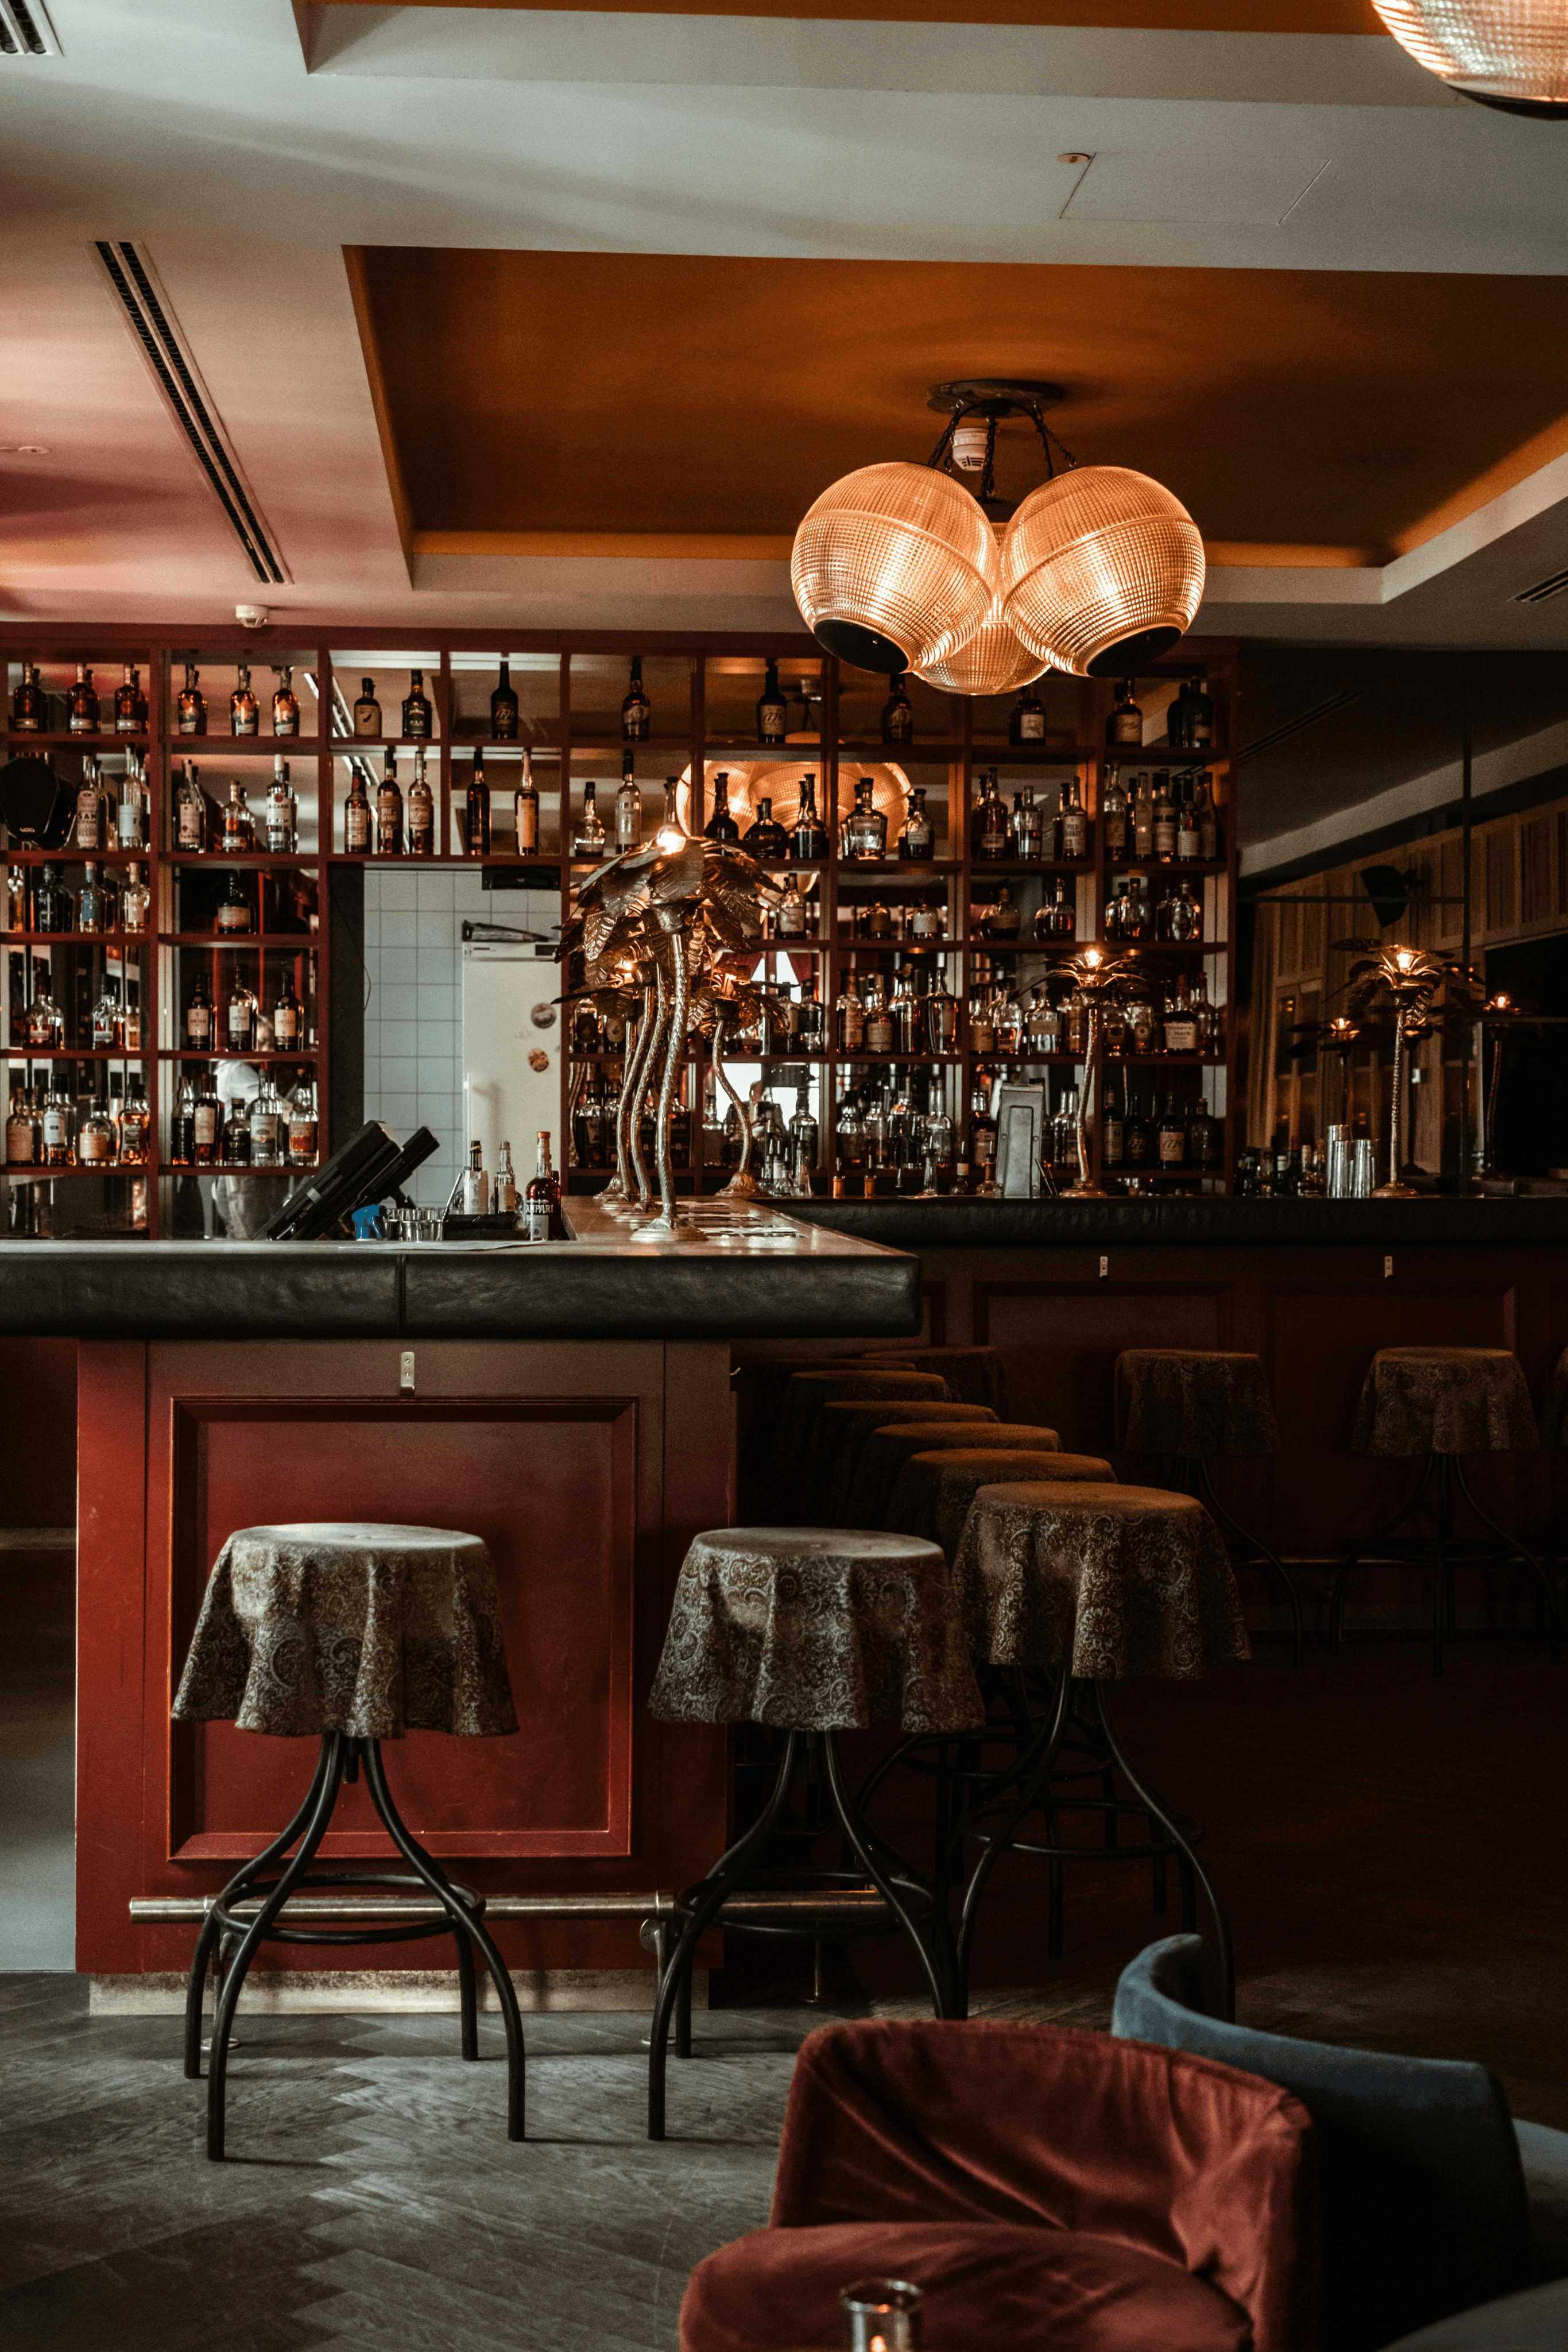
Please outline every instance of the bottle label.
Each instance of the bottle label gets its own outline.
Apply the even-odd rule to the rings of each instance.
[[[107,1163],[112,1156],[112,1137],[108,1133],[88,1125],[78,1139],[78,1160],[87,1164]]]
[[[118,805],[116,828],[118,844],[122,847],[138,846],[140,842],[139,803],[129,792],[122,795]]]
[[[46,1149],[60,1148],[68,1140],[68,1125],[67,1113],[57,1109],[47,1109],[44,1115],[42,1125],[43,1139]]]
[[[1082,858],[1086,854],[1087,834],[1086,820],[1083,813],[1076,809],[1064,813],[1062,823],[1062,856],[1068,858]]]
[[[537,854],[538,843],[538,805],[536,799],[519,793],[516,804],[516,830],[518,855]]]
[[[218,909],[216,927],[219,931],[248,930],[252,926],[249,907],[225,902]]]
[[[345,845],[348,851],[357,852],[368,849],[370,835],[370,813],[368,803],[350,800],[345,810]]]
[[[281,1003],[275,1009],[273,1019],[274,1034],[278,1045],[293,1044],[298,1036],[298,1013],[292,1005]]]
[[[130,1051],[140,1050],[141,1044],[141,1020],[139,1007],[127,1010],[121,1025],[123,1045]]]
[[[354,715],[354,732],[358,739],[379,739],[381,732],[381,713],[378,706],[356,705]]]
[[[8,1121],[5,1130],[5,1152],[8,1164],[18,1166],[32,1164],[36,1146],[32,1123],[26,1118]]]
[[[99,814],[97,794],[84,792],[78,798],[76,828],[76,846],[84,849],[97,849],[99,845]]]
[[[259,712],[254,708],[235,709],[233,715],[233,732],[235,737],[252,737],[258,733]],[[281,727],[275,731],[285,732]]]
[[[1197,1050],[1198,1039],[1197,1022],[1189,1016],[1166,1017],[1164,1027],[1166,1051],[1172,1053],[1193,1053]]]
[[[1143,722],[1141,713],[1134,711],[1115,713],[1113,723],[1113,742],[1119,744],[1143,745]]]
[[[218,1129],[218,1118],[216,1105],[197,1104],[193,1116],[193,1134],[196,1144],[211,1147],[215,1141]]]
[[[1123,1158],[1124,1132],[1121,1118],[1107,1116],[1103,1124],[1103,1156],[1105,1165],[1119,1165]]]
[[[187,1012],[187,1035],[192,1044],[205,1044],[210,1036],[210,1014],[206,1006],[192,1005]]]
[[[253,1155],[258,1158],[270,1155],[276,1147],[277,1121],[275,1115],[269,1112],[252,1112],[249,1121],[249,1132]]]
[[[1019,738],[1021,741],[1043,740],[1046,730],[1044,711],[1040,710],[1024,710],[1019,719]]]
[[[228,1033],[231,1043],[245,1043],[248,1037],[250,1027],[250,1007],[245,1003],[231,1003],[228,1009]]]
[[[314,1160],[317,1150],[317,1123],[314,1119],[290,1118],[288,1129],[288,1144],[290,1158],[298,1161]]]
[[[1153,832],[1154,855],[1166,860],[1174,856],[1176,837],[1176,832],[1174,821],[1163,818],[1155,824]]]
[[[1159,1138],[1159,1158],[1162,1166],[1180,1164],[1185,1157],[1185,1132],[1179,1129],[1174,1131],[1162,1129]]]
[[[875,1015],[865,1023],[863,1034],[866,1050],[875,1053],[891,1052],[894,1045],[894,1030],[892,1021],[884,1015]]]
[[[199,850],[202,845],[203,823],[203,809],[198,802],[183,800],[180,805],[178,840],[182,850]]]

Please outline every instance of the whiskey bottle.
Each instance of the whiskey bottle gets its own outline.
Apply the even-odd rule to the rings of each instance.
[[[910,790],[904,819],[896,845],[899,861],[907,864],[921,864],[932,862],[935,853],[935,836],[933,824],[925,805],[925,787],[915,786]]]
[[[237,684],[231,697],[231,732],[235,737],[256,737],[259,731],[259,708],[252,686],[249,666],[241,661],[237,667]]]
[[[789,840],[781,824],[773,817],[771,798],[760,797],[757,803],[757,814],[752,824],[742,836],[742,845],[751,856],[763,863],[776,862],[786,857],[789,852]]]
[[[982,775],[981,798],[975,812],[974,831],[974,852],[977,858],[993,862],[1008,860],[1011,856],[1014,836],[1007,806],[1001,796],[995,770]]]
[[[881,733],[883,743],[907,744],[915,739],[915,712],[906,691],[904,682],[905,673],[901,672],[892,678],[889,695],[881,713]]]
[[[1163,1172],[1177,1172],[1185,1166],[1186,1147],[1186,1125],[1176,1107],[1174,1093],[1169,1093],[1157,1129],[1156,1148],[1158,1166]]]
[[[187,1076],[181,1078],[176,1100],[170,1118],[169,1141],[170,1161],[172,1166],[184,1167],[193,1164],[194,1158],[194,1129],[195,1088],[191,1077]]]
[[[634,743],[648,740],[651,726],[651,704],[643,688],[641,656],[633,656],[631,661],[629,688],[622,706],[622,738],[624,742]]]
[[[372,677],[366,676],[361,678],[361,692],[352,708],[352,730],[357,740],[380,740],[382,734],[382,710],[375,691],[375,682]]]
[[[287,1122],[287,1151],[290,1166],[309,1167],[317,1160],[319,1141],[319,1118],[315,1082],[305,1077],[295,1088],[289,1101]]]
[[[515,1214],[517,1207],[517,1189],[511,1159],[509,1140],[502,1139],[493,1191],[493,1212],[498,1214]]]
[[[791,874],[785,879],[783,898],[775,911],[774,921],[775,934],[780,940],[801,940],[807,935],[806,906],[798,877]]]
[[[492,740],[510,742],[517,740],[519,725],[519,704],[517,695],[510,681],[508,658],[504,656],[500,659],[498,682],[490,698],[490,732]]]
[[[1106,1091],[1102,1118],[1102,1164],[1106,1171],[1120,1171],[1124,1161],[1124,1129],[1118,1097],[1113,1092]]]
[[[1195,794],[1194,811],[1198,839],[1198,858],[1205,863],[1216,863],[1219,856],[1218,815],[1212,787],[1212,774],[1205,771],[1198,781]]]
[[[371,849],[373,827],[373,815],[363,776],[357,764],[352,771],[344,806],[344,853],[350,856],[368,856]]]
[[[1187,1162],[1206,1176],[1218,1172],[1220,1160],[1221,1128],[1200,1097],[1195,1101],[1187,1119]],[[1303,1161],[1302,1192],[1312,1197],[1321,1197],[1324,1186],[1321,1164],[1315,1164],[1311,1188]]]
[[[615,844],[617,856],[633,851],[643,845],[643,803],[634,772],[634,754],[629,747],[622,754],[622,772],[615,806]]]
[[[72,735],[95,733],[99,732],[100,711],[99,699],[92,684],[92,672],[89,667],[78,663],[76,681],[68,698],[68,729]]]
[[[274,693],[272,704],[273,733],[279,738],[297,738],[300,732],[298,702],[291,685],[291,666],[282,666],[276,673],[279,682]]]
[[[11,932],[24,932],[30,929],[27,869],[18,865],[8,867],[6,885],[6,915],[5,929]]]
[[[1154,807],[1149,777],[1145,772],[1138,777],[1135,796],[1132,807],[1133,844],[1134,859],[1142,864],[1154,856]]]
[[[413,773],[407,797],[407,849],[410,856],[433,857],[435,850],[435,812],[434,794],[426,776],[426,758],[423,748],[416,748],[413,757]],[[394,777],[395,761],[389,752]]]
[[[874,778],[863,775],[857,780],[855,803],[844,823],[841,855],[851,862],[880,862],[886,857],[887,817],[873,806]]]
[[[482,1162],[482,1147],[478,1139],[470,1142],[468,1163],[463,1173],[461,1202],[461,1213],[467,1217],[481,1217],[488,1214],[489,1181]]]
[[[385,856],[402,856],[403,849],[403,798],[396,780],[394,753],[389,750],[385,755],[385,766],[376,797],[376,854]]]
[[[1134,681],[1124,679],[1117,682],[1114,706],[1106,722],[1105,740],[1108,747],[1142,746],[1144,740],[1144,720],[1142,709],[1134,699]]]
[[[777,658],[770,657],[767,660],[764,688],[756,706],[757,739],[759,744],[770,746],[784,745],[787,734],[788,708],[779,687]]]
[[[541,1242],[550,1239],[553,1225],[559,1222],[559,1183],[552,1167],[549,1131],[538,1131],[536,1172],[526,1187],[523,1213],[528,1240]]]
[[[89,1022],[90,1045],[94,1051],[110,1051],[114,1048],[120,1024],[120,1009],[112,983],[106,979],[99,998],[92,1010]]]
[[[491,855],[491,814],[489,794],[481,749],[475,747],[465,796],[465,843],[467,855],[477,858]]]
[[[115,1045],[118,1049],[130,1054],[141,1053],[142,1045],[142,1018],[140,1004],[127,1002],[119,1011]]]
[[[598,863],[603,859],[607,844],[606,831],[598,811],[596,783],[592,779],[584,782],[582,806],[580,820],[572,838],[570,854],[573,862]]]
[[[1075,896],[1069,897],[1064,879],[1059,876],[1056,881],[1053,899],[1048,903],[1042,902],[1035,919],[1036,938],[1055,942],[1071,942],[1075,936],[1076,918]]]
[[[98,865],[90,861],[86,864],[78,905],[78,928],[82,933],[99,935],[113,927],[113,894],[101,879]]]
[[[131,735],[145,731],[148,724],[148,703],[141,688],[139,669],[131,663],[122,665],[122,681],[115,695],[115,732],[120,735]]]
[[[299,1044],[303,1023],[302,1007],[294,989],[291,978],[286,973],[274,1008],[271,1022],[275,1048],[281,1052],[293,1051]]]
[[[1127,797],[1114,764],[1107,766],[1105,786],[1102,807],[1102,818],[1106,860],[1113,865],[1124,862],[1127,855],[1128,814]]]
[[[1198,1051],[1198,1024],[1189,994],[1187,982],[1185,977],[1178,982],[1176,990],[1167,995],[1163,1015],[1163,1046],[1167,1054],[1191,1055]]]
[[[410,694],[404,698],[402,709],[402,730],[404,738],[415,740],[430,740],[433,735],[433,708],[423,689],[423,675],[420,669],[411,670]]]
[[[516,852],[519,856],[538,855],[539,845],[539,796],[533,777],[530,751],[526,745],[523,751],[521,781],[516,792],[514,807]]]
[[[225,894],[216,908],[214,928],[220,934],[238,934],[251,931],[255,928],[252,900],[239,870],[232,870],[227,878]]]
[[[283,1157],[282,1107],[269,1077],[264,1076],[258,1094],[251,1103],[248,1118],[249,1153],[252,1165],[268,1167],[279,1165]]]
[[[45,1097],[41,1123],[41,1160],[45,1166],[57,1168],[72,1165],[75,1160],[72,1108],[57,1080],[51,1082]]]
[[[175,792],[176,829],[176,848],[183,853],[203,853],[208,845],[208,823],[209,806],[205,793],[200,785],[197,768],[193,762],[183,763]]]
[[[871,1053],[884,1054],[893,1052],[895,1032],[894,1019],[884,992],[884,984],[880,975],[873,975],[869,983],[864,1007],[863,1035],[864,1050]]]
[[[37,1165],[39,1144],[39,1127],[34,1113],[30,1093],[19,1084],[13,1087],[9,1098],[5,1131],[5,1164],[14,1167]]]
[[[236,978],[228,998],[226,1009],[226,1048],[231,1055],[246,1054],[253,1050],[256,1044],[256,1001],[248,988]]]
[[[145,1091],[145,1082],[139,1074],[131,1074],[128,1079],[126,1098],[113,1118],[117,1162],[121,1165],[147,1165],[152,1160],[152,1115]]]
[[[184,682],[178,695],[176,709],[176,730],[181,736],[204,737],[207,734],[206,700],[199,687],[199,672],[193,658],[184,663]]]
[[[36,665],[24,665],[21,681],[13,692],[10,722],[11,730],[16,732],[47,732],[47,698],[41,685],[39,667]]]
[[[713,815],[704,829],[705,837],[718,843],[737,843],[740,836],[739,827],[728,808],[729,772],[718,771],[714,777],[715,803]]]
[[[1213,702],[1207,690],[1204,674],[1200,671],[1189,674],[1183,681],[1178,696],[1167,711],[1167,736],[1173,747],[1201,750],[1213,740]]]
[[[63,884],[60,866],[47,862],[40,867],[39,879],[34,894],[34,929],[40,933],[68,933],[74,928],[75,902],[73,895]]]
[[[274,773],[266,805],[266,845],[268,855],[289,855],[296,851],[298,844],[298,802],[290,784],[288,762],[279,753],[275,758]]]
[[[1199,942],[1202,939],[1203,917],[1201,904],[1194,898],[1191,881],[1183,877],[1176,892],[1166,903],[1166,937],[1173,942],[1189,944]]]
[[[122,780],[115,814],[116,845],[122,851],[143,849],[149,845],[149,799],[144,770],[135,752],[128,752],[126,772]]]
[[[823,1008],[819,999],[817,979],[814,971],[803,983],[798,1034],[800,1052],[809,1055],[819,1055],[823,1050],[824,1030]]]
[[[1014,796],[1013,828],[1017,857],[1021,861],[1035,862],[1041,859],[1044,848],[1043,811],[1037,803],[1033,788],[1026,785]]]
[[[191,1050],[208,1051],[213,1044],[213,1009],[204,977],[198,971],[185,1012],[185,1037],[187,1045]]]
[[[1149,1123],[1129,1097],[1124,1125],[1124,1163],[1129,1171],[1139,1171],[1145,1170],[1150,1164],[1153,1140]]]
[[[1199,855],[1199,842],[1193,776],[1188,772],[1178,780],[1176,796],[1176,822],[1175,856],[1177,862],[1196,862]]]
[[[1009,718],[1008,740],[1014,746],[1043,743],[1046,733],[1046,713],[1032,683],[1020,689]]]
[[[1079,862],[1089,856],[1088,820],[1079,793],[1076,778],[1069,778],[1061,789],[1061,855],[1064,860]]]
[[[1175,804],[1170,795],[1168,772],[1161,771],[1156,773],[1152,814],[1152,844],[1154,858],[1160,863],[1170,863],[1175,857],[1176,831]]]
[[[231,1100],[221,1128],[219,1156],[221,1164],[229,1167],[249,1166],[251,1160],[251,1141],[249,1118],[243,1098],[235,1095]]]
[[[89,755],[84,759],[81,781],[77,795],[73,834],[74,845],[79,849],[96,851],[104,846],[104,796],[96,759]]]
[[[125,881],[120,895],[120,925],[126,935],[141,935],[147,931],[152,893],[141,865],[133,861],[127,866]]]
[[[237,779],[231,781],[228,800],[222,812],[219,846],[223,853],[233,855],[244,855],[255,849],[255,826],[245,789]]]
[[[40,983],[26,1016],[25,1041],[28,1046],[48,1050],[62,1049],[65,1042],[64,1016],[53,999],[47,979]]]
[[[847,975],[834,1008],[834,1028],[836,1049],[840,1055],[855,1055],[862,1049],[864,1042],[864,1010],[855,986],[855,975],[852,972]]]

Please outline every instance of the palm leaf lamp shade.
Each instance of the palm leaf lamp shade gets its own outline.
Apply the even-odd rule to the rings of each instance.
[[[1189,627],[1201,602],[1206,564],[1199,532],[1178,499],[1150,478],[1126,467],[1083,466],[1054,477],[1025,498],[1008,527],[1002,548],[1002,605],[1006,622],[1026,646],[1074,675],[1094,677],[1127,676],[1168,650]]]
[[[990,523],[971,493],[942,471],[900,460],[857,468],[829,487],[809,509],[795,535],[790,582],[798,605],[814,636],[826,650],[861,669],[892,675],[941,662],[973,637],[986,621],[998,583],[998,556]]]
[[[1391,33],[1419,63],[1458,93],[1488,106],[1536,118],[1568,121],[1568,10],[1562,0],[1374,0],[1374,5]]]
[[[925,681],[938,689],[965,696],[992,696],[1014,693],[1056,666],[1053,660],[1042,659],[1017,635],[1006,618],[998,585],[987,615],[977,633],[942,660],[924,665],[918,674]]]

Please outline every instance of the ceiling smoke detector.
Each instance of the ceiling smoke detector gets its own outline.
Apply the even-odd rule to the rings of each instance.
[[[268,625],[270,618],[269,608],[254,604],[239,604],[235,607],[235,616],[242,625],[250,630],[259,630]]]

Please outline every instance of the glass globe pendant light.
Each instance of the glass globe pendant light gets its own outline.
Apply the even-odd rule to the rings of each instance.
[[[1490,107],[1540,119],[1568,121],[1568,12],[1562,0],[1374,0],[1375,7],[1390,32],[1418,62],[1459,94]]]
[[[1168,650],[1189,627],[1202,600],[1206,569],[1201,538],[1190,516],[1173,494],[1144,474],[1116,467],[1082,467],[1056,475],[1022,501],[1005,532],[1002,551],[1002,608],[1006,621],[1024,644],[1074,675],[1096,677],[1126,676]]]
[[[1019,637],[1006,619],[999,587],[978,631],[946,660],[923,666],[917,675],[937,689],[967,696],[990,696],[1015,693],[1056,666],[1051,659],[1042,659]],[[992,528],[998,542],[999,577],[1001,532],[993,520]]]
[[[970,493],[945,472],[894,460],[857,469],[832,484],[812,503],[796,532],[791,560],[791,584],[800,613],[825,650],[861,669],[892,675],[940,661],[972,636],[987,618],[998,582],[997,550],[988,520]]]

